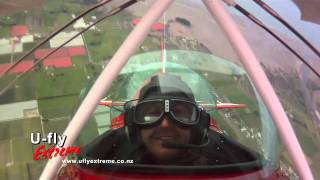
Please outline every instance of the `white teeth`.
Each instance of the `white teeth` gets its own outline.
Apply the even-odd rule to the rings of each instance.
[[[169,140],[174,138],[171,136],[160,136],[162,137],[158,137],[158,139],[165,140]]]

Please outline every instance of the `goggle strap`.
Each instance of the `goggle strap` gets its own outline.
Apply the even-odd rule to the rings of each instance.
[[[165,112],[169,112],[170,110],[170,106],[169,105],[170,101],[169,100],[165,100]]]

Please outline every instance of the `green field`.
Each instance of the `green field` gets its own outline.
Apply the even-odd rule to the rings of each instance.
[[[42,168],[44,164],[44,161],[40,161],[36,162],[33,161],[33,154],[36,147],[30,143],[30,132],[41,132],[41,124],[39,118],[33,118],[31,119],[27,119],[4,122],[0,123],[0,130],[1,134],[0,139],[0,179],[6,179],[2,177],[6,177],[9,179],[28,179],[29,176],[34,177],[30,179],[35,179],[40,175]]]
[[[257,101],[248,81],[246,77],[242,76],[242,80],[237,80],[232,76],[209,72],[204,72],[208,74],[208,80],[213,87],[215,92],[223,103],[229,102],[239,104],[245,104],[247,107],[243,109],[225,110],[219,110],[214,113],[213,117],[217,122],[218,127],[226,133],[230,137],[245,145],[251,149],[261,153],[263,153],[257,140],[258,139],[254,139],[246,137],[244,133],[239,130],[245,126],[247,130],[251,128],[258,132],[262,132],[262,127],[261,118],[259,112]],[[241,81],[244,85],[239,85]],[[225,117],[228,113],[230,117]]]
[[[0,37],[4,38],[5,37],[9,37],[10,35],[10,30],[11,30],[10,26],[1,26],[0,35]]]
[[[111,59],[113,55],[122,43],[122,42],[128,34],[129,32],[128,30],[122,31],[117,27],[111,28],[104,28],[104,32],[89,31],[85,33],[84,38],[86,42],[93,62],[98,62],[102,61],[109,60]],[[110,23],[106,21],[104,26],[109,27]],[[103,25],[98,26],[99,27]],[[120,31],[121,33],[118,32]]]
[[[30,140],[30,132],[44,132],[45,134],[49,132],[55,132],[62,134],[68,123],[76,105],[80,91],[85,85],[87,80],[85,71],[86,65],[85,63],[74,63],[78,66],[66,69],[41,69],[36,72],[31,72],[26,76],[21,79],[6,93],[1,98],[1,103],[4,104],[8,103],[32,100],[38,100],[39,113],[44,121],[42,123],[40,118],[32,119],[25,119],[6,122],[0,122],[0,179],[38,179],[39,176],[44,167],[45,161],[39,161],[35,162],[33,159],[33,154],[37,146],[31,145]],[[0,85],[3,86],[16,77],[13,75],[9,75],[0,80]],[[47,119],[57,119],[53,121]]]
[[[34,72],[30,72],[21,78],[5,93],[0,98],[0,104],[4,104],[32,100],[38,100],[38,108],[40,117],[36,118],[16,120],[14,121],[0,122],[0,179],[37,179],[44,167],[45,161],[33,161],[33,154],[37,146],[30,144],[30,132],[40,132],[46,134],[49,132],[54,132],[62,134],[69,122],[76,108],[81,102],[80,92],[84,89],[90,88],[88,83],[93,81],[100,73],[105,62],[111,58],[131,29],[130,27],[121,27],[117,25],[126,21],[131,22],[130,14],[125,12],[116,17],[112,18],[98,25],[99,31],[88,31],[84,36],[89,52],[91,59],[87,56],[76,56],[72,57],[73,67],[64,69],[60,69],[50,68],[46,69],[40,64]],[[24,19],[25,13],[20,13],[10,16],[18,24],[27,24],[31,33],[39,33],[43,35],[47,35],[72,18],[70,14],[78,14],[87,6],[78,2],[68,2],[61,0],[56,1],[46,1],[42,10],[38,9],[37,10],[28,12],[28,20]],[[97,127],[94,117],[86,126],[84,132],[91,135],[80,136],[78,140],[79,145],[93,140],[98,134]],[[20,57],[43,39],[35,38],[35,42],[24,44],[24,48],[25,52],[13,55],[16,59]],[[0,80],[0,89],[4,87],[10,82],[18,76],[15,75],[7,75]],[[11,25],[5,25],[0,27],[0,33],[1,37],[9,37]],[[10,62],[11,55],[0,55],[1,63]],[[96,11],[83,18],[88,22],[91,15],[101,16],[103,14]],[[39,49],[49,48],[49,43],[47,43]],[[34,59],[33,54],[26,59]]]

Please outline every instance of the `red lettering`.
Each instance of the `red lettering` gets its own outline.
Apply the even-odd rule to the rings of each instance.
[[[43,159],[52,159],[52,157],[57,157],[58,155],[62,157],[66,156],[70,153],[75,153],[73,154],[79,155],[80,153],[80,146],[74,147],[68,147],[67,149],[63,147],[64,148],[57,148],[53,146],[52,145],[49,149],[45,149],[45,145],[40,145],[36,150],[33,156],[33,159],[37,161],[38,160],[40,160],[40,155],[42,155]]]
[[[52,155],[55,150],[55,147],[53,146],[52,145],[48,151],[49,153],[49,159],[52,159]]]
[[[62,154],[65,152],[65,148],[63,148],[65,147],[61,148],[59,155],[62,157],[66,156],[64,155],[66,154]]]
[[[79,155],[80,151],[80,146],[76,147],[68,147],[67,149],[67,153],[74,153],[78,155]]]
[[[54,157],[55,157],[59,154],[60,150],[59,148],[55,148],[55,153]]]
[[[80,153],[80,146],[78,146],[74,149],[76,150],[74,151],[76,155],[79,155]]]
[[[35,153],[34,154],[33,159],[36,160],[40,160],[39,156],[43,153],[40,151],[46,147],[43,145],[42,145],[37,148]]]

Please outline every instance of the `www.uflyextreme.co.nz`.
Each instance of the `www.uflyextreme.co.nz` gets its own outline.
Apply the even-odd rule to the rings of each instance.
[[[134,163],[133,160],[113,160],[97,159],[90,159],[82,158],[84,159],[79,159],[75,160],[75,159],[70,160],[68,159],[62,160],[62,163],[65,164],[88,164],[86,165],[93,164],[130,164]]]

